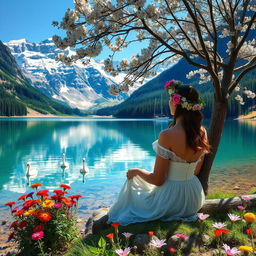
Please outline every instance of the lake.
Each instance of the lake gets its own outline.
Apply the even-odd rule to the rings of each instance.
[[[154,165],[155,156],[151,143],[158,138],[159,132],[167,127],[170,120],[162,119],[77,119],[49,118],[13,119],[0,119],[0,209],[4,209],[7,201],[16,200],[18,196],[32,190],[28,188],[31,183],[38,182],[42,183],[46,189],[53,190],[63,183],[71,185],[73,194],[83,194],[79,209],[81,213],[88,214],[91,210],[111,205],[117,196],[120,189],[126,178],[125,174],[128,168],[137,167],[152,170]],[[237,182],[243,179],[252,186],[256,183],[256,121],[243,122],[228,120],[225,125],[220,146],[213,167],[211,178],[211,184],[215,184],[220,190],[220,184],[228,186],[235,186]],[[86,163],[90,171],[84,178],[80,171],[83,157],[86,159]],[[26,163],[31,162],[31,170],[35,169],[35,176],[27,180],[26,175]],[[69,168],[64,171],[60,168],[62,153],[66,153],[66,160],[69,164]],[[208,122],[204,122],[207,127]]]

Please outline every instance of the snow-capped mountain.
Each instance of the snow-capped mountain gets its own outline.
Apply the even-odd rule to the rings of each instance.
[[[56,48],[51,38],[40,43],[33,43],[29,42],[25,39],[20,40],[15,40],[5,43],[11,50],[18,64],[26,76],[31,79],[33,86],[37,88],[45,94],[63,102],[74,108],[78,108],[84,110],[101,108],[102,107],[119,103],[129,96],[125,94],[122,94],[117,97],[113,96],[108,93],[109,87],[113,84],[118,84],[124,75],[122,74],[114,78],[107,74],[103,69],[103,64],[91,59],[89,64],[84,65],[81,60],[77,61],[74,65],[68,66],[60,62],[55,61],[55,56],[62,51]]]

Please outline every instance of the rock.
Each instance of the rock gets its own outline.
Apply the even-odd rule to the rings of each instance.
[[[109,209],[107,208],[100,208],[102,209],[95,210],[92,214],[92,215],[88,220],[86,223],[85,228],[85,235],[92,234],[96,234],[100,232],[100,231],[109,227],[110,227],[110,224],[107,224],[108,216],[107,214]]]
[[[235,190],[240,190],[240,187],[238,186],[236,186],[232,189]]]
[[[6,220],[2,220],[2,225],[4,225],[9,221]]]

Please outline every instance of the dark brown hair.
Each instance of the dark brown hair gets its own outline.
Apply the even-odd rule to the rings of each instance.
[[[177,107],[174,115],[174,119],[172,123],[171,122],[170,127],[174,126],[176,123],[176,119],[182,115],[183,119],[182,124],[186,134],[186,141],[188,146],[192,148],[195,152],[201,149],[204,149],[204,151],[209,152],[210,150],[210,146],[204,132],[201,128],[201,125],[203,118],[201,111],[197,110],[196,111],[188,110],[184,108],[182,108],[180,104],[177,104]],[[176,88],[175,92],[181,95],[181,97],[184,97],[190,102],[198,103],[199,99],[199,95],[197,91],[192,86],[188,85],[180,85]]]

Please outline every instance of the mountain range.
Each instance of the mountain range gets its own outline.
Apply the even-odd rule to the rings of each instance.
[[[117,85],[124,75],[122,73],[117,77],[112,77],[105,72],[103,68],[103,63],[91,59],[89,63],[85,64],[86,60],[80,60],[69,66],[55,60],[58,53],[72,54],[71,50],[62,51],[62,50],[56,48],[52,40],[48,39],[39,43],[35,43],[29,42],[25,39],[8,41],[5,45],[9,47],[19,66],[26,77],[31,80],[32,85],[46,95],[62,102],[73,108],[77,108],[83,110],[92,111],[96,109],[117,104],[128,98],[128,94],[122,94],[117,97],[110,95],[108,91],[111,85]]]

